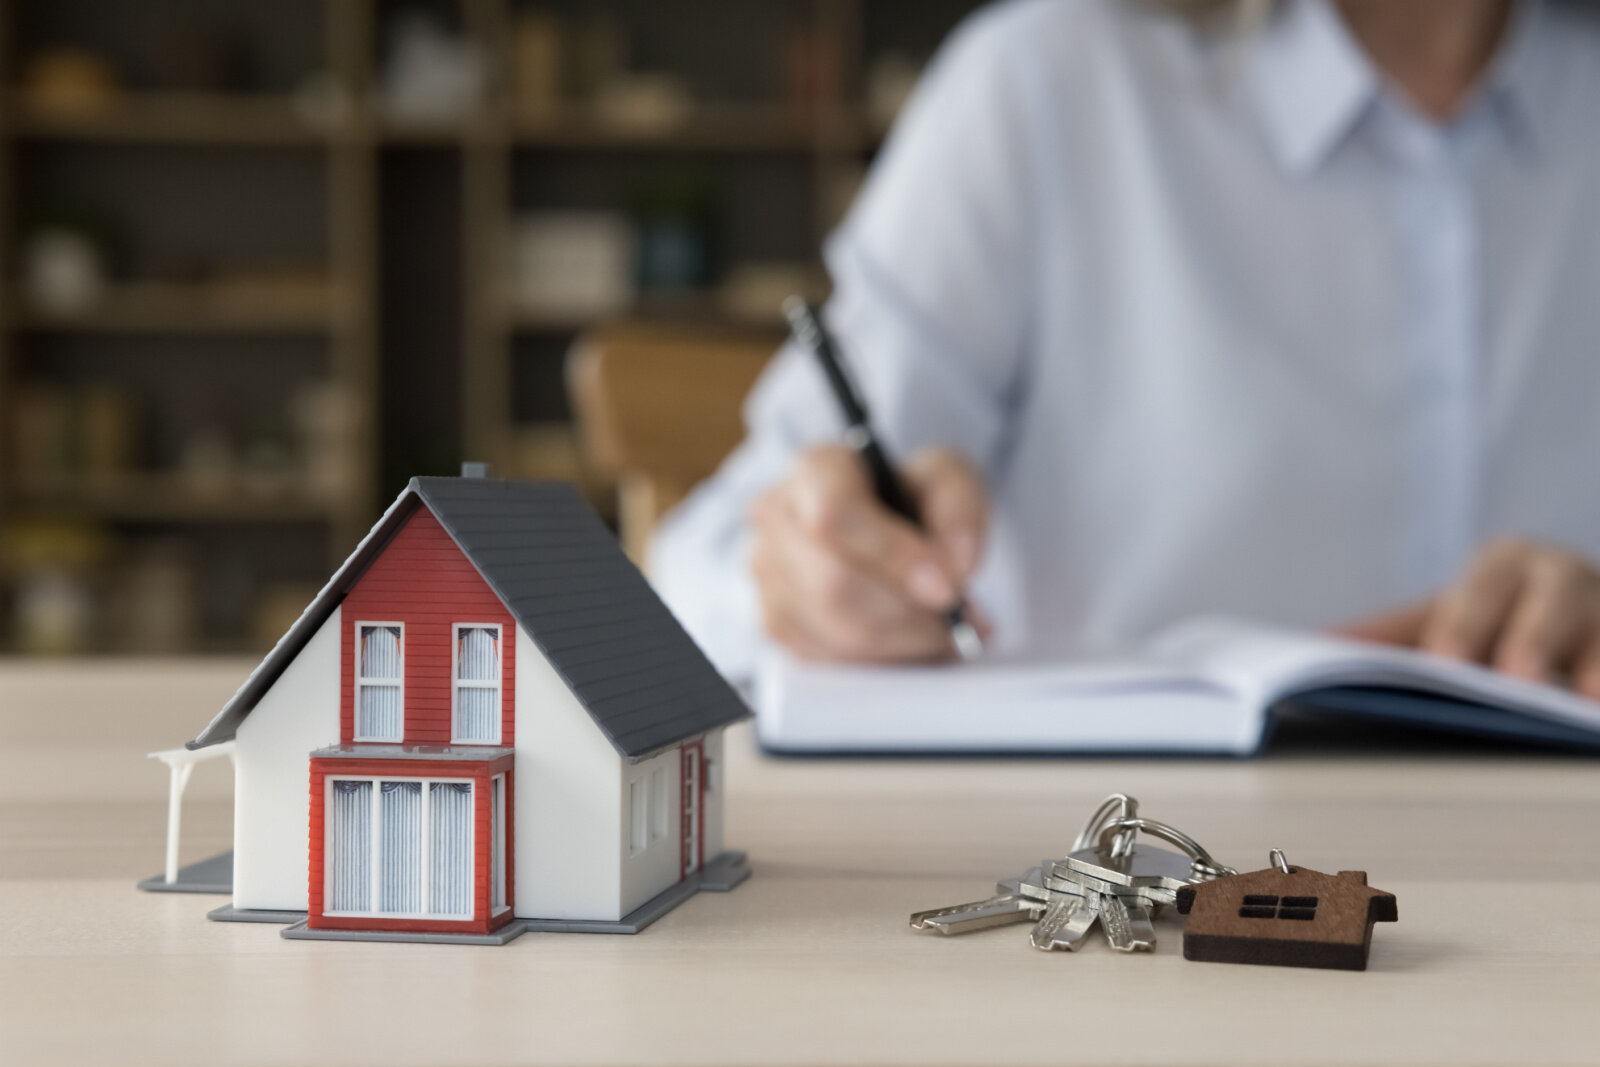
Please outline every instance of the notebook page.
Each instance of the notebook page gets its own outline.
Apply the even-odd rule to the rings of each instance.
[[[1488,704],[1600,731],[1600,705],[1563,689],[1522,681],[1489,669],[1421,652],[1223,618],[1206,618],[1182,624],[1158,637],[1150,647],[1155,659],[1204,674],[1244,694],[1252,704],[1263,709],[1292,693],[1338,685],[1389,687],[1419,690]]]
[[[757,732],[765,747],[792,752],[844,752],[1207,751],[1240,753],[1253,751],[1260,740],[1262,722],[1233,695],[1187,668],[1141,662],[1097,664],[1003,660],[921,667],[847,667],[806,664],[778,654],[764,661],[756,685]]]

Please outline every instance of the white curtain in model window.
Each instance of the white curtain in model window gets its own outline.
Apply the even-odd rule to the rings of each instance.
[[[358,654],[358,698],[356,738],[398,740],[402,738],[401,682],[401,627],[386,625],[366,625],[361,627]]]
[[[389,915],[471,918],[474,913],[473,789],[472,784],[410,780],[380,782],[336,780],[331,785],[326,856],[329,872],[327,911]],[[373,878],[373,835],[377,836],[377,880]]]
[[[500,738],[500,632],[498,627],[482,626],[462,626],[457,629],[456,672],[456,721],[454,725],[455,740],[496,743]]]
[[[365,912],[371,908],[370,864],[371,856],[372,782],[335,781],[331,791],[330,843],[324,860],[329,866],[329,898],[324,905],[326,910],[337,912]]]
[[[471,784],[447,783],[432,783],[430,789],[432,863],[431,872],[431,912],[440,915],[471,915],[472,897],[474,860],[472,836],[473,797]]]
[[[422,820],[422,784],[414,781],[386,782],[381,785],[380,818],[382,877],[380,885],[379,910],[386,913],[418,914],[424,911],[422,876],[423,825]]]

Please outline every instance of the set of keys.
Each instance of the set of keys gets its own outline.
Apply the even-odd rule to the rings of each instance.
[[[1156,943],[1152,920],[1162,907],[1175,902],[1179,888],[1237,873],[1220,864],[1194,839],[1166,823],[1139,816],[1137,800],[1121,793],[1108,797],[1088,820],[1065,859],[1045,860],[1019,877],[999,881],[994,896],[980,901],[912,914],[912,928],[949,935],[1015,923],[1033,922],[1029,943],[1039,950],[1076,950],[1098,922],[1113,950],[1150,952]],[[1175,846],[1178,852],[1137,841],[1141,833]]]

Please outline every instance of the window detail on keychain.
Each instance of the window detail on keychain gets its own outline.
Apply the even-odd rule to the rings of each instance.
[[[1272,895],[1249,894],[1244,896],[1238,915],[1242,918],[1270,919],[1275,918],[1307,921],[1315,919],[1315,911],[1319,898],[1312,896],[1292,896],[1280,897]]]

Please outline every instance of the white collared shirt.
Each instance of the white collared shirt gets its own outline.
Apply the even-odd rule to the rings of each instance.
[[[934,444],[961,449],[988,474],[995,525],[973,593],[996,619],[999,642],[1097,654],[1125,647],[1168,622],[1215,610],[1312,627],[1351,619],[1426,595],[1457,574],[1478,544],[1498,534],[1545,538],[1600,558],[1600,20],[1591,7],[1524,0],[1489,76],[1463,113],[1443,126],[1423,119],[1384,84],[1327,0],[1283,0],[1269,22],[1244,36],[1214,33],[1129,0],[1015,0],[979,12],[941,50],[880,158],[861,198],[826,250],[836,289],[828,313],[890,449],[901,456]],[[839,415],[809,357],[785,350],[747,402],[748,441],[665,525],[652,570],[668,601],[727,673],[747,672],[760,634],[756,595],[745,569],[748,502],[785,473],[801,448],[839,435]]]

